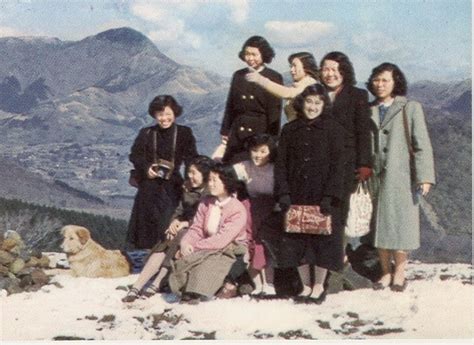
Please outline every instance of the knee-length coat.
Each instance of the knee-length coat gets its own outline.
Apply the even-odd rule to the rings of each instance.
[[[174,124],[171,128],[162,129],[157,125],[141,129],[133,144],[129,158],[133,164],[139,181],[138,189],[135,199],[129,224],[127,240],[137,248],[146,249],[152,248],[156,243],[165,239],[164,232],[169,225],[173,213],[176,208],[181,197],[183,180],[180,173],[180,168],[183,162],[187,165],[197,154],[195,140],[192,130],[188,127]],[[147,178],[147,171],[153,162],[153,135],[157,132],[156,157],[171,161],[175,125],[177,128],[177,133],[173,174],[169,180]]]
[[[343,196],[344,164],[343,149],[343,128],[328,114],[323,114],[311,122],[300,118],[286,124],[283,128],[279,142],[277,159],[275,165],[275,197],[288,194],[292,204],[301,205],[319,205],[323,197],[328,196],[339,201]],[[280,257],[277,264],[280,267],[295,267],[304,263],[313,264],[332,270],[338,270],[342,268],[343,250],[343,232],[336,215],[336,209],[332,209],[333,231],[331,235],[281,234],[283,238],[280,244]]]
[[[432,148],[422,107],[417,101],[407,101],[406,97],[397,96],[387,112],[382,123],[380,123],[378,105],[371,105],[371,116],[373,123],[372,132],[374,145],[373,146],[374,174],[369,181],[370,188],[374,202],[374,211],[372,219],[372,223],[374,234],[374,245],[379,248],[398,250],[413,250],[418,248],[420,244],[419,213],[419,201],[420,195],[416,193],[416,186],[421,183],[435,183],[435,175]],[[408,122],[409,132],[414,153],[414,158],[411,162],[403,121],[403,108],[406,113]]]

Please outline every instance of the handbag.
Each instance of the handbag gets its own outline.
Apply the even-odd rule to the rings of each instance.
[[[291,205],[285,216],[285,233],[291,233],[310,234],[319,235],[329,235],[332,233],[331,216],[322,214],[318,205]]]
[[[345,235],[349,237],[360,237],[369,233],[373,207],[371,198],[366,182],[359,182],[356,191],[351,194],[349,201],[349,209],[345,229]]]

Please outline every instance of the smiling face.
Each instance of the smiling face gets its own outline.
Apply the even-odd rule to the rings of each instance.
[[[375,76],[372,81],[373,89],[378,100],[382,102],[387,102],[393,98],[392,94],[394,90],[395,84],[393,77],[393,73],[390,71],[385,71]]]
[[[255,47],[247,46],[244,50],[244,59],[248,66],[254,69],[257,69],[263,65],[263,59],[261,53],[259,49]]]
[[[215,196],[220,199],[228,196],[228,192],[225,188],[224,184],[220,178],[219,174],[215,172],[210,172],[209,177],[208,186],[209,192],[210,190],[211,195]]]
[[[290,72],[292,77],[295,82],[297,82],[304,78],[306,75],[303,64],[299,58],[295,58],[291,61],[290,68]]]
[[[344,79],[342,75],[339,70],[339,63],[335,61],[331,60],[324,60],[323,64],[321,67],[321,77],[322,81],[326,86],[328,88],[333,91],[337,90],[337,89],[343,85]]]
[[[317,117],[322,113],[324,106],[324,102],[322,98],[320,96],[316,95],[310,95],[306,97],[305,98],[303,107],[303,111],[306,118],[311,120],[316,118]]]
[[[162,128],[164,129],[169,128],[171,127],[175,120],[175,116],[173,110],[168,106],[167,106],[161,111],[159,111],[155,112],[154,116],[158,125]]]
[[[195,165],[191,165],[188,170],[188,178],[192,187],[192,188],[196,188],[202,186],[204,179],[202,173],[197,169]]]
[[[254,147],[250,148],[250,153],[251,159],[256,166],[263,166],[267,164],[270,160],[270,150],[268,146],[268,145],[263,144],[265,145],[261,145]]]

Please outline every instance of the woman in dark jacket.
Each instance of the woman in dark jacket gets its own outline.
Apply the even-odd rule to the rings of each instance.
[[[294,107],[298,114],[298,118],[284,126],[281,135],[275,167],[275,195],[283,212],[287,211],[291,204],[300,205],[319,205],[322,213],[334,215],[343,193],[342,187],[344,158],[343,154],[342,128],[332,117],[330,111],[330,102],[324,86],[316,84],[307,87],[300,95],[295,98]],[[333,219],[333,230],[331,235],[292,234],[284,233],[280,245],[278,267],[282,268],[297,267],[304,287],[301,295],[323,299],[325,295],[323,284],[328,270],[338,270],[342,268],[343,260],[343,239],[342,228],[337,219]],[[310,284],[310,269],[313,265],[315,269],[315,282]]]
[[[341,222],[345,224],[348,211],[350,194],[355,190],[358,181],[363,181],[368,179],[372,174],[370,122],[370,113],[368,103],[368,92],[355,87],[356,82],[354,70],[352,64],[347,56],[340,52],[330,52],[324,56],[321,62],[321,81],[326,87],[333,105],[332,113],[334,118],[342,127],[344,146],[344,193],[340,210]]]
[[[282,76],[277,72],[264,66],[271,62],[275,54],[268,42],[261,36],[251,36],[244,44],[239,54],[239,58],[247,63],[248,67],[235,72],[232,79],[221,129],[222,140],[227,146],[222,161],[226,163],[234,163],[248,159],[248,153],[243,144],[245,139],[255,134],[265,133],[274,136],[279,135],[281,114],[281,100],[259,86],[245,79],[245,75],[250,71],[256,71],[265,77],[279,84],[283,83]]]
[[[138,181],[138,188],[129,224],[128,241],[140,249],[148,249],[166,238],[165,231],[169,225],[171,217],[181,197],[181,188],[183,179],[179,171],[183,161],[187,165],[197,154],[195,139],[191,129],[187,127],[175,124],[175,119],[182,113],[182,108],[171,95],[161,95],[154,98],[150,104],[148,112],[156,121],[157,125],[141,129],[131,149],[130,158],[135,170],[135,176]]]

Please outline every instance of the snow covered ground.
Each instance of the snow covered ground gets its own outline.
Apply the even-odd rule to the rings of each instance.
[[[290,300],[258,301],[245,297],[228,300],[215,300],[197,305],[182,305],[171,300],[172,295],[158,295],[146,300],[139,300],[131,304],[122,304],[121,299],[125,294],[125,287],[133,283],[138,275],[114,279],[73,278],[67,275],[55,275],[50,284],[45,286],[38,292],[14,294],[0,297],[1,309],[1,341],[23,340],[36,340],[85,339],[102,340],[207,339],[232,340],[337,339],[414,339],[439,338],[474,339],[474,305],[473,270],[472,265],[460,264],[425,264],[414,262],[409,265],[409,285],[404,293],[366,289],[329,295],[322,305],[296,305]]]

